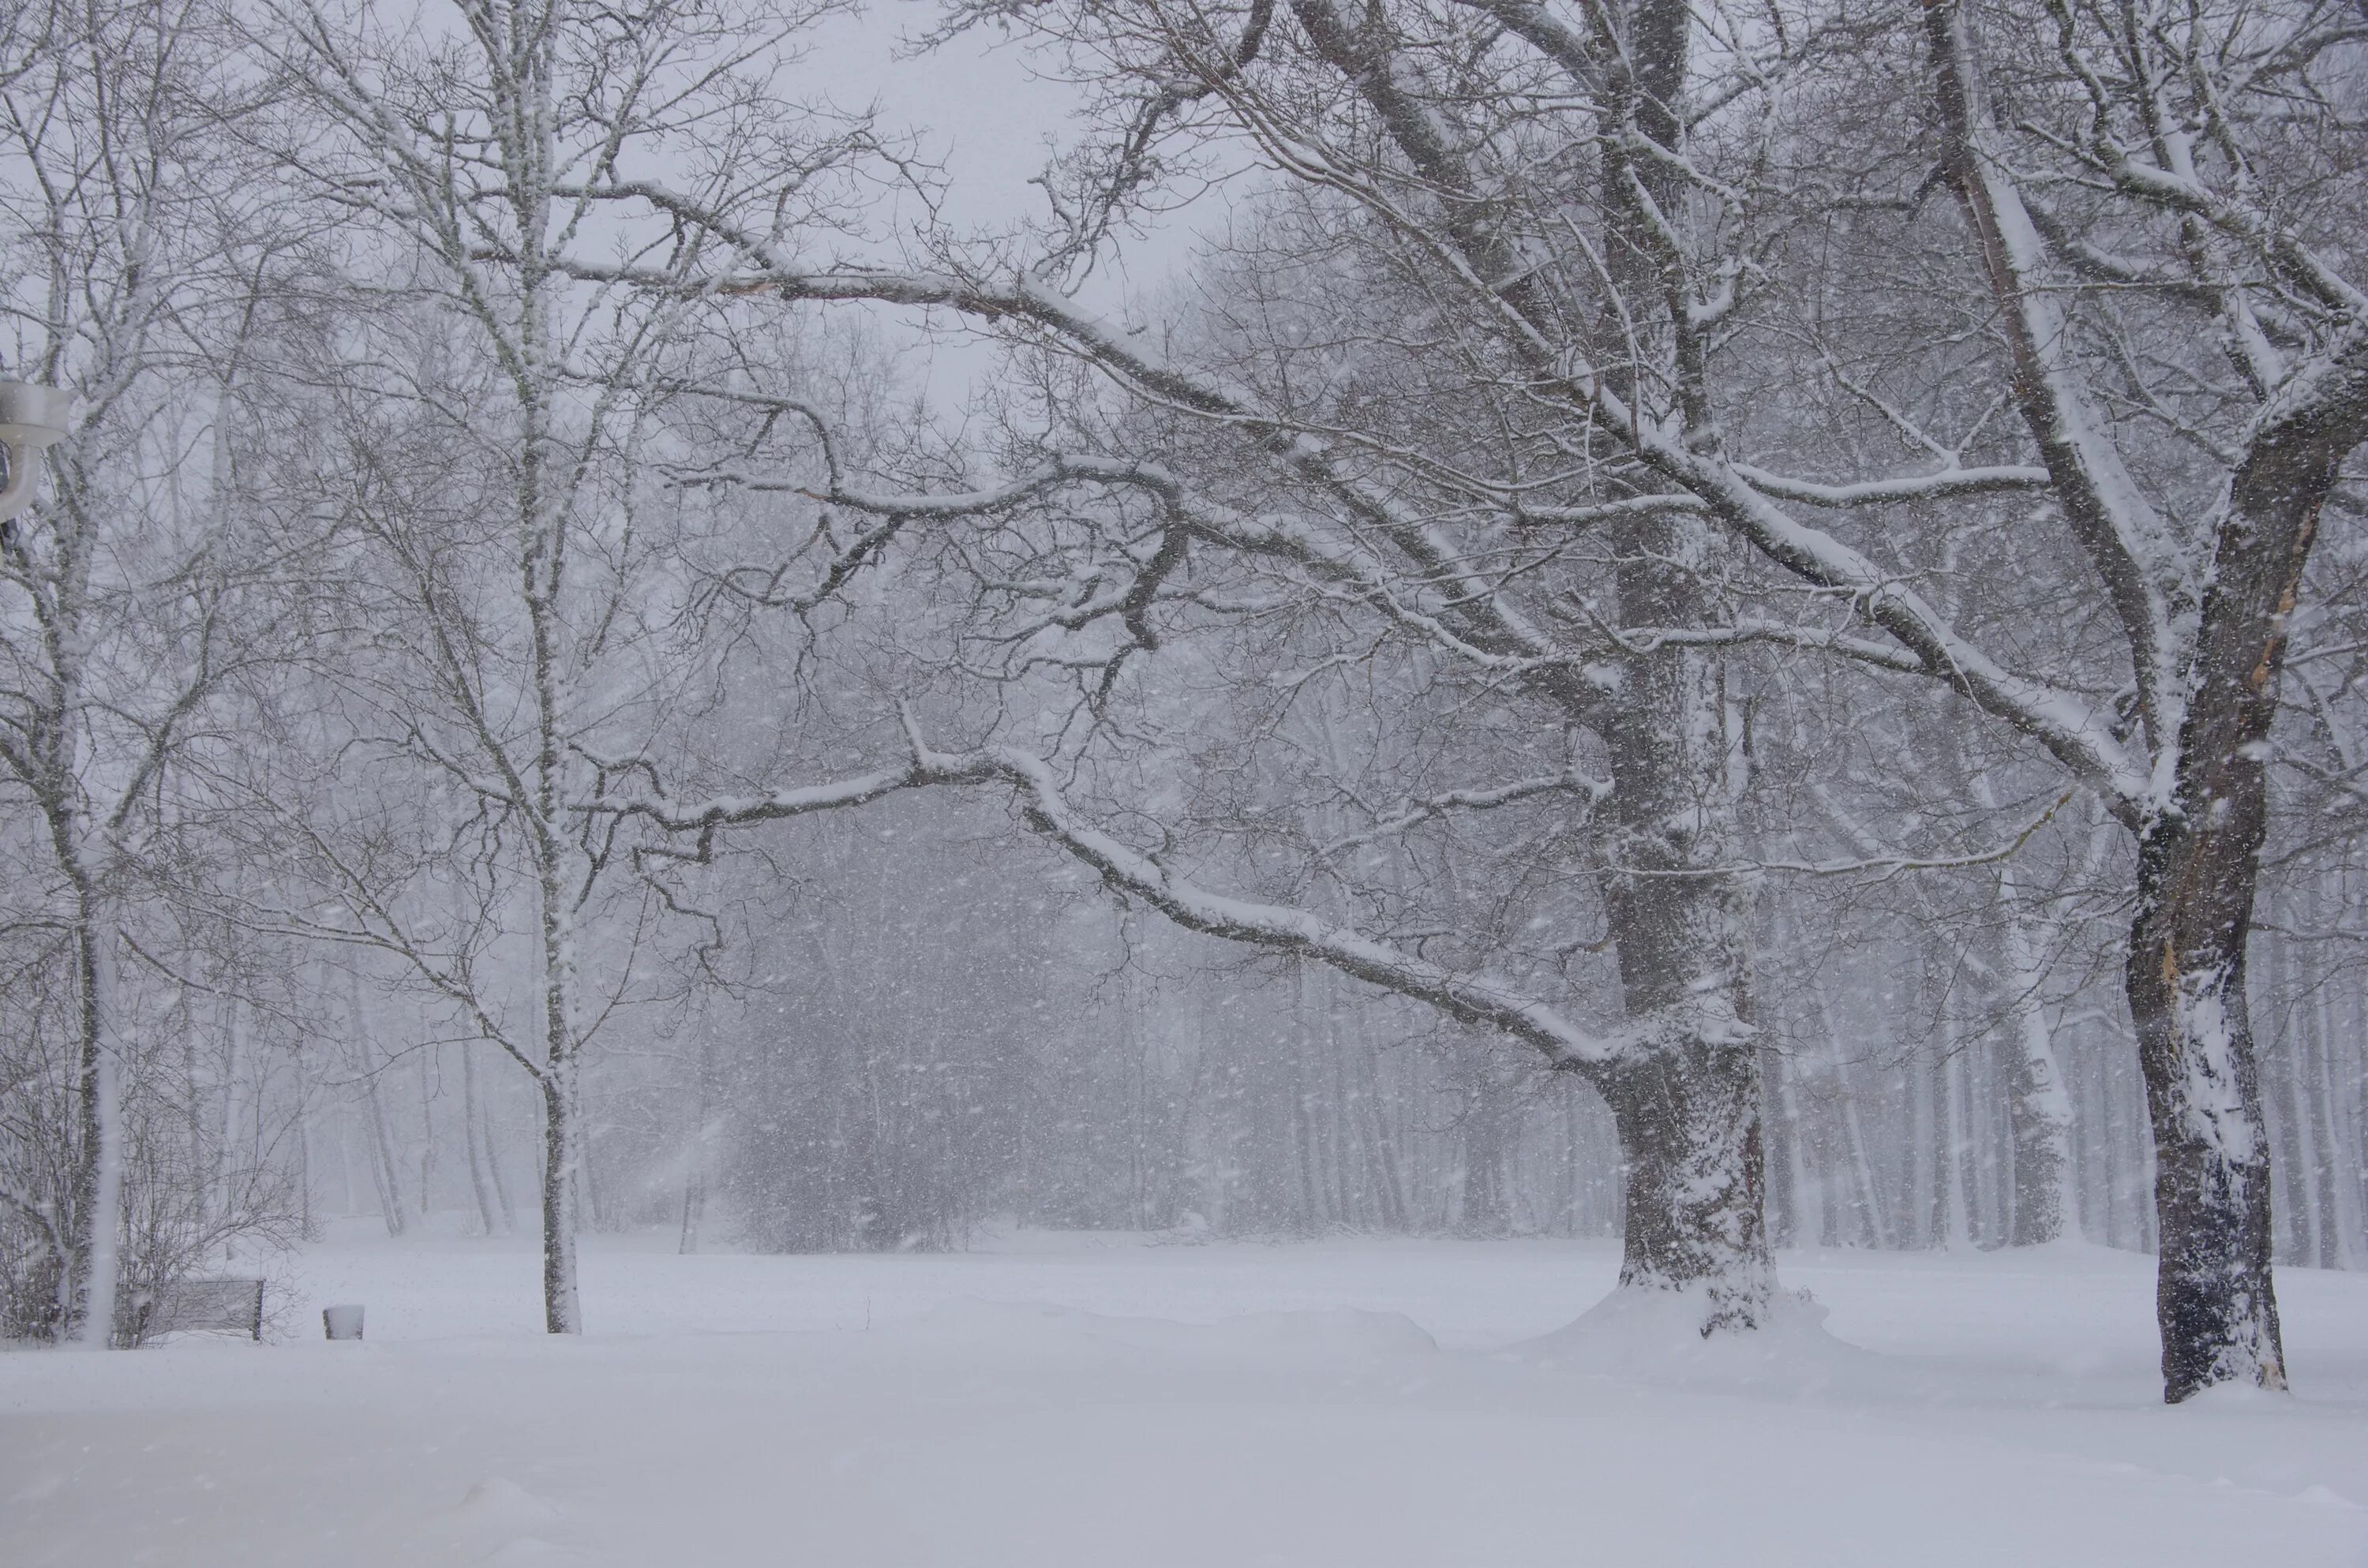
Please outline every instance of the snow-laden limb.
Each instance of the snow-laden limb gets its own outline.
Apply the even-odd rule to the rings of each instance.
[[[2048,470],[2027,465],[1997,465],[1970,468],[1944,468],[1928,474],[1835,483],[1811,481],[1778,474],[1748,463],[1734,463],[1733,470],[1761,493],[1781,499],[1840,508],[1891,505],[1907,501],[1950,498],[1965,495],[2045,491],[2054,483]]]
[[[684,803],[657,793],[603,795],[574,802],[573,809],[587,814],[608,813],[642,818],[666,833],[697,835],[699,846],[692,858],[708,859],[718,830],[864,805],[890,794],[924,784],[948,781],[921,777],[910,767],[882,770],[836,782],[752,794],[718,796]]]
[[[2150,796],[2152,775],[2115,736],[2112,716],[2077,693],[2007,669],[1957,629],[1920,594],[1836,536],[1800,521],[1752,485],[1729,461],[1655,437],[1645,453],[1663,471],[1708,500],[1714,516],[1775,562],[1810,583],[1850,592],[1860,615],[1900,642],[1923,673],[1953,684],[1986,711],[2031,736],[2103,798],[2119,817],[2134,822]]]
[[[707,844],[719,830],[860,806],[899,790],[939,786],[1009,785],[1026,825],[1096,871],[1108,886],[1148,904],[1188,930],[1305,957],[1389,992],[1429,1004],[1458,1021],[1496,1029],[1533,1048],[1557,1069],[1588,1071],[1616,1062],[1650,1030],[1602,1034],[1584,1028],[1509,980],[1448,968],[1303,909],[1234,897],[1183,877],[1096,826],[1070,801],[1053,765],[1036,754],[1007,745],[946,754],[928,748],[908,713],[909,759],[905,767],[819,785],[685,802],[648,794],[584,802],[579,809],[640,817],[666,831],[696,834]]]
[[[2066,790],[2007,839],[1984,848],[1953,855],[1922,857],[1884,852],[1856,858],[1838,858],[1820,860],[1765,859],[1733,865],[1670,869],[1622,866],[1610,868],[1625,876],[1690,879],[1710,879],[1780,872],[1824,878],[1862,874],[1881,878],[1909,870],[1964,869],[2009,861],[2080,792],[2076,789]]]
[[[1353,583],[1406,624],[1502,673],[1537,673],[1585,665],[1473,570],[1460,547],[1344,467],[1327,444],[1237,387],[1173,365],[1145,340],[1085,310],[1029,272],[996,281],[940,271],[871,268],[807,269],[700,204],[650,181],[611,187],[720,233],[750,265],[703,288],[814,301],[863,301],[952,310],[986,323],[1017,322],[1041,330],[1156,403],[1235,427],[1376,530],[1429,583],[1452,591],[1453,611],[1432,615],[1406,603],[1389,587],[1391,574],[1299,526],[1201,503],[1190,515],[1212,537],[1236,547],[1289,556]],[[1571,373],[1565,358],[1494,290],[1488,290],[1543,361],[1557,361],[1554,379],[1594,410],[1606,428],[1629,431],[1643,456],[1684,493],[1611,504],[1623,511],[1709,511],[1801,576],[1855,593],[1865,617],[1905,646],[1913,664],[1881,654],[1879,645],[1835,641],[1830,650],[1866,663],[1939,676],[1959,685],[1981,706],[2037,739],[2124,813],[2135,813],[2151,780],[2112,737],[2111,716],[2092,710],[2079,695],[2004,669],[1911,590],[1831,535],[1782,510],[1776,496],[1844,507],[1953,494],[2026,489],[2045,471],[2007,465],[1839,486],[1794,480],[1687,448],[1681,437],[1644,419],[1596,372]],[[1096,478],[1177,494],[1174,479],[1149,464],[1066,457],[1001,487],[946,497],[833,494],[837,503],[893,517],[938,517],[1006,509],[1066,479]],[[1584,680],[1552,678],[1549,688],[1583,714],[1600,697]],[[1536,508],[1520,514],[1543,521],[1593,521],[1605,508]],[[586,276],[611,277],[613,268],[577,267]]]
[[[1839,540],[1783,510],[1779,498],[1844,506],[1953,493],[1952,472],[1853,486],[1792,482],[1725,457],[1714,441],[1699,439],[1708,389],[1692,383],[1706,371],[1679,347],[1679,397],[1690,408],[1682,427],[1650,416],[1619,390],[1621,378],[1584,361],[1521,291],[1490,283],[1506,271],[1488,243],[1454,221],[1452,203],[1439,243],[1441,260],[1507,327],[1507,342],[1608,431],[1624,432],[1631,448],[1665,479],[1704,504],[1708,512],[1778,563],[1813,583],[1850,590],[1865,618],[1906,647],[1920,672],[1951,681],[1986,710],[2033,737],[2132,822],[2143,809],[2155,780],[2116,739],[2112,719],[2080,695],[2006,669],[1918,594]],[[2144,643],[2140,661],[2156,685],[2169,618],[2158,576],[2184,582],[2182,560],[2168,544],[2165,528],[2122,470],[2117,452],[2084,439],[2077,452],[2098,474],[2101,524],[2145,569],[2119,574]],[[1358,68],[1365,51],[1394,51],[1383,36],[1349,42],[1343,33],[1339,62],[1425,177],[1444,189],[1477,192],[1461,161],[1422,133],[1395,102],[1398,83],[1389,73]],[[1683,277],[1686,261],[1640,180],[1631,179],[1645,248],[1660,246],[1662,269],[1672,279]],[[2047,467],[1959,471],[1973,491],[2033,488],[2057,472],[2053,460]],[[1337,21],[1325,0],[1310,0],[1303,10]],[[1629,47],[1607,33],[1596,41],[1615,54]],[[1620,143],[1634,153],[1646,140],[1629,134]]]
[[[1896,673],[1922,674],[1924,663],[1896,644],[1820,629],[1746,619],[1725,625],[1685,628],[1634,627],[1604,630],[1622,647],[1634,653],[1647,653],[1668,647],[1697,646],[1711,647],[1769,644],[1827,653]]]
[[[2304,447],[2318,449],[2301,460],[2307,464],[2314,455],[2332,483],[2332,474],[2368,431],[2368,305],[2342,322],[2319,351],[2301,360],[2268,395],[2248,422],[2240,448],[2242,455],[2231,484],[2231,506],[2244,505],[2246,489],[2269,490],[2295,477],[2282,472],[2248,483],[2249,471],[2272,468],[2281,454]],[[2283,492],[2273,492],[2260,500],[2283,499]]]
[[[2285,225],[2252,203],[2232,200],[2187,171],[2170,169],[2122,153],[2110,159],[2110,172],[2117,190],[2171,211],[2196,216],[2227,236],[2258,252],[2277,272],[2294,282],[2320,307],[2349,316],[2368,313],[2368,297]]]
[[[1304,572],[1317,586],[1369,605],[1411,635],[1489,675],[1535,679],[1574,716],[1585,717],[1600,695],[1581,674],[1600,653],[1565,646],[1529,622],[1506,620],[1504,597],[1470,573],[1457,585],[1470,590],[1447,609],[1429,609],[1410,588],[1439,585],[1427,564],[1403,574],[1377,553],[1338,540],[1303,517],[1281,511],[1255,516],[1202,494],[1161,464],[1097,454],[1061,454],[996,487],[939,494],[882,494],[840,489],[814,498],[895,520],[993,516],[1007,512],[1068,484],[1089,483],[1149,492],[1165,505],[1167,527],[1192,539],[1246,555],[1283,562]],[[1115,591],[1047,617],[1043,624],[1075,630],[1090,620],[1129,608],[1131,595]]]
[[[1975,231],[1992,294],[1998,305],[2016,366],[2013,392],[2048,472],[2055,495],[2115,608],[2133,655],[2142,712],[2155,747],[2169,747],[2182,720],[2181,635],[2201,603],[2200,565],[2135,481],[2097,410],[2090,389],[2072,361],[2072,327],[2049,278],[2047,247],[2002,156],[1991,144],[1961,0],[1932,0],[1925,6],[1929,44],[1933,53],[1933,98],[1942,124],[1942,168]]]
[[[1385,990],[1430,1004],[1459,1021],[1493,1028],[1536,1049],[1556,1067],[1577,1068],[1604,1064],[1622,1055],[1628,1038],[1588,1032],[1550,1006],[1490,975],[1451,970],[1301,909],[1239,899],[1207,890],[1091,825],[1068,801],[1051,766],[1033,754],[1007,747],[955,756],[916,752],[916,765],[943,774],[949,781],[1001,777],[1019,788],[1022,814],[1031,827],[1101,874],[1108,884],[1144,901],[1187,929],[1312,958]]]
[[[727,294],[768,294],[791,301],[877,303],[950,310],[987,324],[1013,323],[1045,332],[1064,350],[1080,356],[1156,403],[1238,429],[1289,470],[1340,504],[1359,523],[1376,531],[1417,571],[1453,597],[1460,635],[1495,653],[1545,658],[1554,653],[1554,640],[1474,570],[1461,547],[1384,489],[1352,473],[1331,442],[1265,406],[1249,390],[1176,366],[1138,335],[1076,303],[1033,271],[1022,269],[997,279],[935,270],[859,267],[810,269],[722,211],[655,181],[632,181],[601,187],[603,198],[641,199],[681,222],[700,226],[740,252],[738,270],[688,282],[677,275],[564,257],[553,265],[581,279]]]
[[[1440,615],[1407,599],[1386,562],[1338,543],[1305,521],[1281,513],[1255,517],[1193,492],[1177,474],[1156,463],[1088,454],[1063,454],[1001,485],[957,493],[892,495],[840,490],[814,497],[894,520],[1000,515],[1068,483],[1091,483],[1148,490],[1167,504],[1171,523],[1202,540],[1244,553],[1289,561],[1381,610],[1403,629],[1491,674],[1521,676],[1581,670],[1600,661],[1603,651],[1544,644],[1514,653],[1474,640]],[[1598,629],[1616,645],[1639,654],[1664,647],[1774,644],[1823,652],[1896,673],[1930,673],[1933,659],[1916,646],[1946,650],[1952,672],[1964,672],[1967,687],[2009,706],[2017,722],[2038,733],[2044,717],[2053,715],[2085,735],[2099,733],[2097,718],[2076,710],[2077,698],[1998,669],[1975,648],[1958,640],[1919,598],[1902,604],[1886,603],[1867,619],[1908,626],[1919,635],[1891,642],[1761,620],[1694,628]],[[1793,523],[1788,537],[1815,542],[1828,586],[1871,585],[1856,596],[1861,614],[1872,600],[1909,592],[1828,535]],[[1690,493],[1568,510],[1568,517],[1712,509]],[[1961,470],[1974,490],[2024,487],[2044,470]],[[1906,482],[1872,482],[1839,506],[1896,500],[1925,493]],[[1069,628],[1119,608],[1121,596],[1109,595],[1052,619]],[[1525,518],[1565,520],[1558,509],[1532,508]],[[2135,791],[2140,776],[2133,769],[2123,776],[2124,787]],[[1737,475],[1757,473],[1742,465],[1727,465]]]
[[[1386,837],[1396,836],[1423,823],[1458,812],[1495,810],[1549,794],[1576,793],[1584,796],[1588,810],[1611,793],[1612,784],[1571,767],[1556,773],[1486,789],[1462,789],[1444,791],[1407,804],[1396,812],[1356,833],[1335,839],[1322,846],[1321,853],[1331,857]]]
[[[1926,600],[1840,540],[1781,509],[1772,495],[1844,506],[1975,490],[2028,489],[2044,471],[2015,467],[1969,470],[1851,486],[1793,481],[1689,448],[1679,437],[1639,417],[1598,373],[1575,377],[1557,375],[1598,411],[1608,428],[1630,431],[1648,462],[1781,563],[1819,585],[1853,591],[1866,618],[1905,645],[1918,670],[1956,683],[1987,710],[2031,734],[2128,816],[2144,801],[2152,780],[2113,737],[2112,720],[2077,694],[2007,670],[1950,624]],[[988,322],[1013,318],[1053,332],[1066,346],[1161,403],[1243,427],[1408,552],[1411,564],[1457,590],[1455,622],[1397,606],[1400,614],[1505,669],[1575,663],[1551,637],[1473,575],[1455,547],[1341,468],[1323,442],[1300,432],[1239,388],[1197,376],[1167,362],[1140,338],[1083,310],[1030,274],[999,284],[942,273],[858,269],[802,271],[757,240],[735,241],[757,265],[729,286],[804,301],[860,301],[953,309]],[[1342,551],[1317,544],[1304,532],[1236,516],[1223,532],[1235,545],[1256,544],[1337,565]],[[634,192],[692,222],[710,217],[661,187],[639,184]],[[1053,478],[1040,474],[1004,490],[959,498],[972,509],[1018,499],[1009,491]],[[1870,647],[1835,648],[1864,662],[1892,664]],[[896,498],[848,496],[847,505],[888,504]],[[1147,469],[1136,464],[1135,483],[1153,483]]]

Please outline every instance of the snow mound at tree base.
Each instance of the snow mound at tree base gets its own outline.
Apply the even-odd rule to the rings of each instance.
[[[1828,1311],[1804,1291],[1778,1291],[1755,1329],[1702,1332],[1711,1312],[1705,1290],[1622,1287],[1565,1328],[1513,1347],[1508,1356],[1556,1371],[1607,1377],[1659,1387],[1802,1394],[1886,1379],[1882,1359],[1834,1337],[1824,1327]]]

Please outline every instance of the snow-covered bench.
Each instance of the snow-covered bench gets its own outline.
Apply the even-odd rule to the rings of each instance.
[[[260,1341],[263,1318],[263,1281],[258,1278],[196,1278],[174,1281],[159,1287],[142,1289],[125,1288],[119,1295],[118,1323],[125,1339],[134,1344],[172,1333],[191,1331],[241,1334]]]

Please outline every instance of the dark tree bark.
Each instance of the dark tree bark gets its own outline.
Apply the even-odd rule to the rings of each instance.
[[[1745,991],[1751,931],[1744,883],[1713,870],[1733,850],[1730,820],[1737,782],[1731,775],[1723,660],[1702,651],[1668,646],[1625,661],[1618,696],[1601,722],[1613,782],[1602,831],[1607,927],[1615,943],[1627,1016],[1648,1031],[1645,1045],[1596,1079],[1612,1110],[1623,1153],[1623,1286],[1705,1290],[1704,1332],[1758,1326],[1774,1293],[1774,1270],[1766,1238],[1760,1047],[1748,1022]],[[1618,578],[1622,617],[1636,626],[1702,625],[1714,613],[1703,585],[1719,542],[1702,519],[1668,517],[1643,518],[1626,528]]]
[[[2353,398],[2263,430],[2232,484],[2203,610],[2171,805],[2140,831],[2139,895],[2125,968],[2126,993],[2137,1033],[2157,1155],[2158,1291],[2167,1398],[2174,1402],[2224,1381],[2283,1389],[2285,1380],[2271,1269],[2271,1153],[2246,992],[2247,953],[2267,818],[2268,743],[2286,631],[2324,505],[2344,457],[2359,441],[2368,375]]]
[[[1775,1283],[1763,1220],[1763,1170],[1758,1062],[1753,1046],[1697,1040],[1673,1046],[1657,1062],[1613,1076],[1605,1090],[1619,1131],[1622,1156],[1623,1248],[1621,1284],[1625,1288],[1702,1290],[1708,1301],[1702,1332],[1758,1327],[1767,1312]]]

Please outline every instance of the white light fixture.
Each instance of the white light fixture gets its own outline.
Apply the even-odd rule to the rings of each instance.
[[[30,504],[40,451],[67,436],[70,394],[62,390],[26,382],[0,381],[0,446],[6,447],[6,474],[5,484],[0,484],[0,522],[14,517]]]

